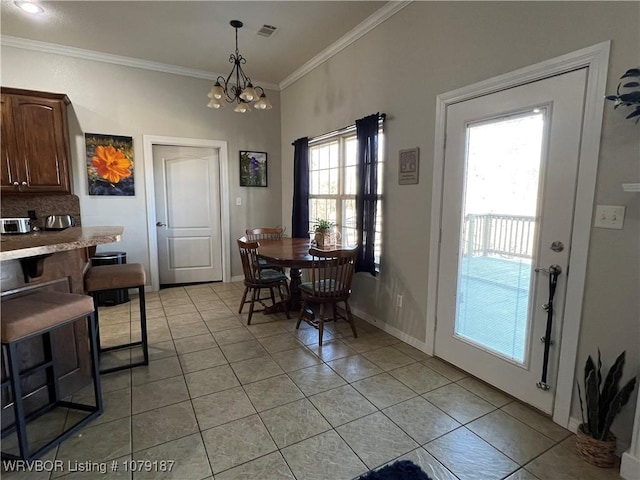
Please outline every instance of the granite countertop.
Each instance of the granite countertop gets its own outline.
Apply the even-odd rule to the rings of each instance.
[[[0,261],[18,259],[53,253],[120,241],[122,237],[123,227],[117,226],[97,226],[93,227],[73,227],[58,231],[42,231],[23,234],[4,235],[0,236]]]

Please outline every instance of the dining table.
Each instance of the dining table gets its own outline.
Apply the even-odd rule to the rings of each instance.
[[[292,238],[288,237],[277,240],[259,240],[258,255],[272,265],[285,268],[289,268],[290,284],[289,282],[290,295],[289,304],[290,310],[299,308],[301,304],[300,287],[303,269],[312,267],[312,256],[308,253],[311,246],[310,238]],[[266,309],[265,314],[282,310],[282,305],[276,304],[276,309]]]

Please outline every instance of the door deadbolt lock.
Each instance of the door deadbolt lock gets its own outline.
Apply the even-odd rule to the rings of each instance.
[[[553,241],[551,244],[550,249],[555,252],[561,252],[564,250],[564,246],[563,242],[559,241]]]

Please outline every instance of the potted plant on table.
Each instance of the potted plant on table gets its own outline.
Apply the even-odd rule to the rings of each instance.
[[[620,354],[608,372],[603,385],[601,370],[602,364],[599,349],[597,368],[590,355],[586,361],[584,379],[584,404],[579,382],[578,387],[582,419],[583,423],[579,426],[576,436],[576,446],[578,454],[586,461],[599,467],[613,467],[616,447],[616,437],[609,431],[613,421],[624,405],[628,402],[636,382],[635,377],[628,381],[623,387],[619,389],[619,383],[622,376],[625,360],[625,350]]]
[[[329,242],[328,238],[331,230],[334,227],[335,223],[321,218],[316,218],[314,226],[314,238],[316,245],[321,249],[325,244]]]

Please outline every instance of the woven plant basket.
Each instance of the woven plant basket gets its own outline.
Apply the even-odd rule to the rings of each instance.
[[[579,456],[589,463],[598,467],[607,468],[613,467],[615,463],[616,437],[610,433],[607,440],[598,440],[585,433],[582,424],[578,428],[576,435],[576,448]]]

